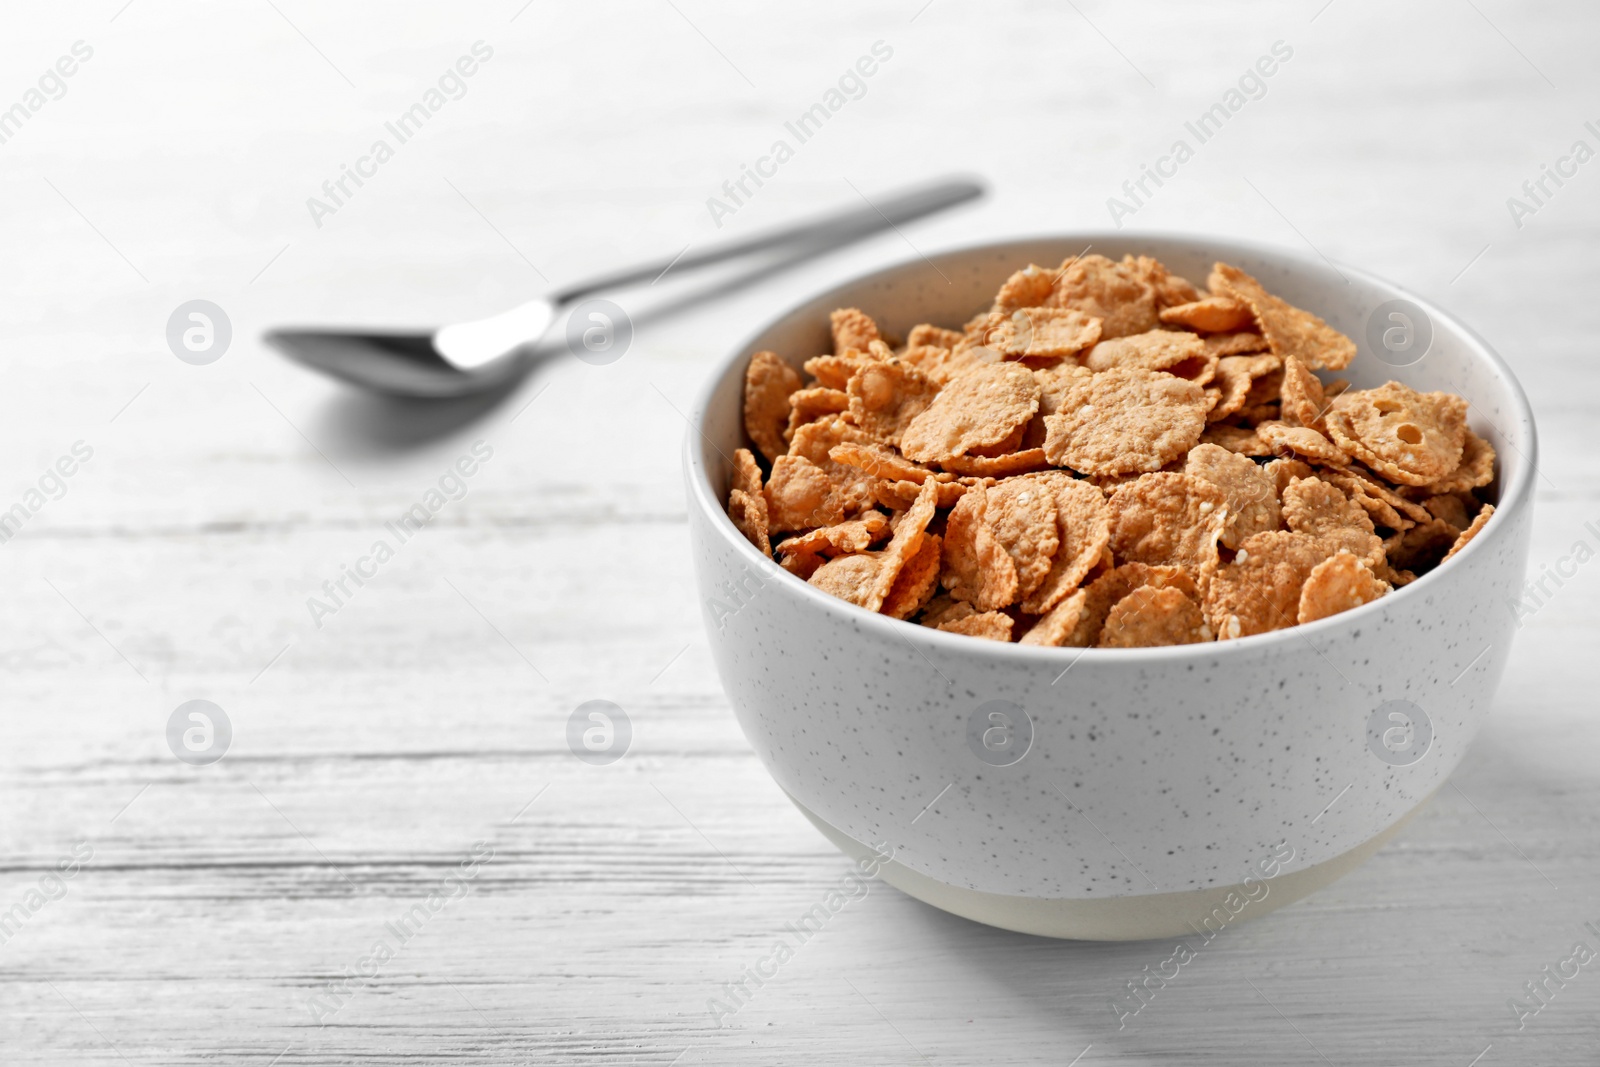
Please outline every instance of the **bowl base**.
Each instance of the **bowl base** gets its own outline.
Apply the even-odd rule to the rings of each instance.
[[[946,884],[882,856],[832,825],[790,795],[789,799],[825,837],[852,860],[875,862],[878,877],[913,898],[950,913],[997,928],[1044,937],[1093,941],[1129,941],[1197,934],[1207,940],[1226,925],[1261,916],[1299,900],[1350,872],[1388,842],[1431,798],[1431,794],[1409,812],[1371,839],[1329,860],[1256,883],[1252,888],[1241,885],[1103,899],[1048,899],[984,892]],[[1231,894],[1235,905],[1245,900],[1243,907],[1231,912],[1226,902]],[[1268,887],[1266,894],[1253,901],[1249,893],[1259,893],[1262,886]]]

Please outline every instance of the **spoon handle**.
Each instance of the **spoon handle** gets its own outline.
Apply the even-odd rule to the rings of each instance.
[[[598,291],[655,280],[670,269],[681,272],[788,246],[823,247],[846,243],[984,195],[985,185],[971,178],[946,178],[933,183],[911,188],[874,202],[858,192],[864,205],[826,214],[744,238],[717,244],[694,253],[662,258],[571,284],[547,297],[558,306]]]

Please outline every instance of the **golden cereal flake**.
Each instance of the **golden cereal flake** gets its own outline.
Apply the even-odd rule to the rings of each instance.
[[[941,387],[967,371],[982,365],[1002,362],[1002,355],[996,350],[980,346],[967,346],[954,348],[925,345],[915,345],[906,347],[899,358],[916,368]]]
[[[942,461],[940,465],[945,471],[964,476],[1002,478],[1047,470],[1050,466],[1042,448],[1033,448],[994,457],[965,456]]]
[[[1025,431],[1023,447],[1028,448],[1042,447],[1047,435],[1046,418],[1056,413],[1072,382],[1092,377],[1093,373],[1073,360],[1063,360],[1056,363],[1047,365],[1035,365],[1031,368],[1041,388],[1041,405]]]
[[[1136,367],[1148,370],[1167,370],[1189,361],[1207,362],[1204,344],[1196,334],[1169,330],[1156,329],[1144,333],[1119,337],[1099,342],[1085,355],[1084,364],[1092,371],[1103,371],[1115,367]]]
[[[979,459],[995,459],[1010,456],[1020,448],[1028,426],[1032,422],[1031,418],[1027,424],[1017,426],[1005,439],[992,445],[976,446],[969,450],[966,456],[953,458],[958,462],[962,459],[974,458]]]
[[[1204,603],[1209,624],[1219,640],[1238,638],[1296,625],[1303,583],[1317,564],[1330,556],[1328,545],[1314,535],[1296,532],[1272,531],[1254,535],[1243,543],[1232,561],[1220,567],[1206,588]]]
[[[939,347],[949,349],[954,347],[962,341],[964,336],[961,332],[927,324],[920,324],[913,327],[907,338],[907,348],[922,346]]]
[[[1443,557],[1441,562],[1449,560],[1458,553],[1479,534],[1497,509],[1492,505],[1484,505],[1465,530],[1463,530]]]
[[[1150,285],[1154,290],[1158,308],[1167,308],[1195,302],[1204,296],[1184,277],[1173,274],[1160,262],[1152,257],[1126,254],[1120,264],[1133,277]]]
[[[1333,400],[1325,420],[1330,438],[1346,452],[1392,482],[1420,487],[1441,482],[1460,467],[1466,441],[1466,401],[1456,395],[1441,393],[1420,393],[1392,380],[1374,389],[1348,391]]]
[[[1009,605],[1017,598],[1018,577],[1015,563],[986,520],[987,490],[977,487],[967,491],[951,511],[946,526],[941,584],[957,599],[968,602],[981,611],[990,611]]]
[[[1241,417],[1247,420],[1261,416],[1252,412],[1279,405],[1284,373],[1281,365],[1253,379],[1240,412]]]
[[[1277,355],[1265,354],[1248,356],[1225,356],[1220,358],[1216,367],[1214,383],[1207,393],[1215,391],[1216,399],[1207,415],[1208,422],[1217,422],[1236,414],[1245,406],[1256,380],[1271,374],[1282,365]]]
[[[1047,647],[1058,647],[1069,645],[1084,619],[1088,595],[1088,589],[1079,588],[1063,599],[1042,616],[1019,640],[1018,644]],[[1074,647],[1084,647],[1080,642]]]
[[[889,544],[881,551],[838,556],[821,565],[808,577],[810,583],[869,611],[878,612],[907,562],[918,554],[926,537],[926,526],[934,513],[935,483],[926,483],[911,510],[900,517]]]
[[[1206,427],[1199,440],[1200,444],[1214,444],[1238,455],[1267,457],[1274,454],[1274,450],[1261,439],[1254,429],[1235,426],[1219,423],[1212,423]]]
[[[850,378],[846,391],[852,420],[863,432],[889,445],[897,445],[906,427],[932,403],[940,387],[908,363],[895,359],[863,365]]]
[[[1148,474],[1111,492],[1108,503],[1111,517],[1111,551],[1120,561],[1181,567],[1202,586],[1218,566],[1218,541],[1229,519],[1228,498],[1218,486],[1190,474],[1165,472]]]
[[[1302,460],[1291,457],[1276,458],[1263,466],[1263,471],[1272,483],[1274,491],[1280,498],[1285,488],[1296,478],[1311,478],[1315,472],[1309,464]]]
[[[1265,469],[1248,458],[1213,444],[1202,443],[1189,451],[1183,472],[1215,485],[1226,497],[1228,518],[1220,537],[1221,544],[1231,549],[1237,548],[1242,541],[1257,533],[1280,528],[1280,509],[1276,485]]]
[[[783,569],[805,581],[809,581],[819,568],[831,558],[815,552],[801,551],[782,555],[779,561]]]
[[[866,351],[871,342],[882,340],[879,330],[872,318],[857,308],[840,308],[831,313],[830,322],[835,354],[842,354],[851,349]]]
[[[786,539],[777,545],[777,551],[783,555],[820,554],[829,556],[864,552],[888,533],[891,528],[887,516],[876,510],[868,510],[858,518],[831,526],[817,528]]]
[[[1050,571],[1052,560],[1059,546],[1056,509],[1053,490],[1039,480],[1028,478],[1009,478],[986,490],[985,522],[993,532],[996,539],[1011,557],[1017,576],[1017,598],[1027,597],[1036,590]]]
[[[1353,465],[1346,468],[1318,467],[1315,472],[1317,476],[1341,488],[1358,504],[1365,508],[1376,523],[1397,531],[1404,530],[1417,523],[1429,521],[1433,516],[1422,506],[1400,495],[1359,466]]]
[[[966,618],[978,613],[969,603],[955,599],[946,593],[938,592],[933,595],[924,606],[918,621],[923,625],[936,628],[940,624]]]
[[[1348,551],[1341,550],[1312,568],[1302,587],[1296,617],[1298,624],[1313,622],[1368,603],[1381,597],[1389,590],[1388,584],[1378,578],[1367,564]]]
[[[1408,570],[1397,570],[1386,562],[1377,571],[1377,577],[1385,582],[1393,588],[1399,588],[1416,580],[1418,575]]]
[[[1292,453],[1310,460],[1336,466],[1349,464],[1350,456],[1317,430],[1306,427],[1291,426],[1281,421],[1269,420],[1256,426],[1257,435],[1279,454]]]
[[[789,454],[807,459],[828,474],[844,499],[845,515],[854,514],[871,503],[872,477],[863,471],[834,461],[831,456],[832,449],[842,444],[866,444],[872,441],[860,429],[849,424],[841,417],[820,419],[797,428],[789,443]]]
[[[733,458],[732,487],[750,494],[760,494],[762,490],[762,473],[752,453],[748,449],[740,448],[735,450]]]
[[[729,496],[728,513],[735,526],[748,540],[765,554],[771,556],[768,506],[762,484],[762,475],[751,452],[747,449],[740,448],[735,451],[733,459],[732,484]]]
[[[790,417],[790,396],[802,387],[801,375],[770,350],[754,353],[746,369],[744,399],[744,420],[747,436],[770,462],[786,452],[785,433]]]
[[[1311,534],[1319,534],[1332,527],[1352,527],[1372,532],[1373,524],[1367,512],[1357,504],[1339,487],[1314,475],[1291,477],[1282,490],[1282,517],[1289,529]]]
[[[922,486],[930,483],[905,480],[878,479],[871,479],[870,494],[873,501],[894,511],[903,511],[911,507],[920,492]],[[959,482],[932,481],[937,491],[937,507],[942,508],[954,507],[969,487]]]
[[[1466,491],[1488,485],[1493,479],[1496,454],[1491,444],[1468,428],[1465,434],[1462,458],[1458,467],[1445,478],[1426,487],[1431,492],[1437,494]]]
[[[766,555],[771,555],[768,509],[764,494],[758,492],[754,494],[736,488],[730,491],[728,510],[729,517],[739,531],[756,547]]]
[[[1145,332],[1159,327],[1154,286],[1138,277],[1126,267],[1097,254],[1070,258],[1060,268],[1051,293],[1046,302],[1049,306],[1071,308],[1102,319],[1102,338],[1113,338]]]
[[[883,444],[846,442],[830,449],[829,456],[835,463],[855,468],[875,477],[898,481],[911,481],[919,485],[930,477],[936,480],[951,480],[949,476],[940,473],[906,459],[893,449]]]
[[[1037,307],[1045,303],[1052,295],[1059,272],[1030,263],[1029,266],[1013,273],[1002,285],[996,296],[994,310],[1004,314],[1020,309]]]
[[[1004,642],[1010,642],[1014,620],[1007,614],[997,611],[990,611],[941,624],[936,627],[940,631]]]
[[[1005,357],[1015,359],[1039,359],[1071,356],[1092,346],[1101,339],[1102,321],[1075,309],[1032,307],[1018,309],[1010,313],[996,312],[991,314],[983,330],[983,343],[997,350]]]
[[[1357,350],[1354,342],[1312,313],[1295,307],[1267,292],[1256,279],[1238,268],[1220,262],[1215,265],[1208,283],[1213,293],[1232,297],[1250,308],[1273,353],[1280,356],[1297,355],[1312,369],[1344,369],[1353,359]]]
[[[1176,589],[1198,603],[1199,593],[1194,580],[1178,567],[1148,565],[1141,563],[1127,563],[1103,573],[1045,615],[1024,639],[1024,643],[1086,648],[1096,646],[1102,637],[1104,625],[1113,606],[1135,590],[1144,587]],[[1026,639],[1037,634],[1033,641]]]
[[[1099,561],[1109,545],[1111,533],[1111,516],[1102,491],[1091,483],[1074,479],[1063,471],[1040,476],[1037,480],[1054,496],[1058,545],[1047,574],[1034,590],[1021,601],[1022,610],[1031,614],[1041,614],[1051,610],[1075,590]]]
[[[1202,333],[1221,334],[1253,329],[1255,320],[1250,308],[1243,302],[1227,296],[1212,296],[1189,303],[1163,309],[1158,316],[1164,325],[1185,327]]]
[[[1208,353],[1222,357],[1267,352],[1269,347],[1265,338],[1256,332],[1247,330],[1229,333],[1208,335],[1203,338]]]
[[[771,532],[779,532],[808,529],[836,524],[844,518],[846,510],[845,498],[824,470],[803,456],[781,455],[775,460],[765,491]]]
[[[1132,591],[1112,606],[1103,624],[1097,646],[1105,648],[1159,647],[1210,641],[1213,637],[1198,603],[1175,587],[1143,586]]]
[[[879,571],[875,584],[864,606],[873,611],[879,610],[905,565],[917,555],[926,537],[927,527],[935,515],[938,485],[930,481],[923,484],[911,508],[896,518],[893,524],[894,534],[881,555]]]
[[[855,372],[865,365],[882,361],[884,357],[871,350],[848,349],[841,353],[819,356],[806,360],[803,366],[806,373],[816,378],[816,386],[844,391]]]
[[[1024,429],[1039,407],[1040,387],[1031,370],[1014,363],[981,365],[954,378],[939,392],[927,409],[911,420],[901,437],[901,452],[909,458],[921,462],[937,462],[957,457],[975,449],[1003,443],[1018,429]]]
[[[828,561],[810,575],[809,583],[827,593],[861,607],[867,607],[878,579],[881,567],[879,554],[874,552],[840,556]],[[875,606],[867,610],[876,610]]]
[[[881,612],[895,619],[905,619],[922,609],[936,591],[942,556],[942,539],[937,535],[929,534],[924,536],[915,554],[902,567],[883,602]]]
[[[783,435],[785,441],[791,440],[794,431],[801,426],[821,418],[842,413],[849,408],[849,396],[841,390],[818,387],[797,390],[789,396],[790,410],[787,427]]]
[[[1046,418],[1045,454],[1051,463],[1093,475],[1113,475],[1157,470],[1181,456],[1197,443],[1204,426],[1207,403],[1203,389],[1194,383],[1162,373],[1134,368],[1115,368],[1072,383],[1063,396],[1057,413]]]
[[[1282,416],[1288,425],[1320,429],[1328,404],[1321,382],[1300,357],[1290,355],[1284,362],[1284,377],[1281,388]]]
[[[1379,566],[1385,555],[1383,542],[1376,535],[1373,521],[1366,509],[1354,501],[1340,488],[1317,477],[1293,478],[1282,492],[1282,517],[1289,530],[1319,537],[1332,546],[1349,551],[1373,567]]]
[[[1220,363],[1220,358],[1213,354],[1204,352],[1197,356],[1186,360],[1165,369],[1168,373],[1184,378],[1204,387],[1210,385],[1215,379]]]

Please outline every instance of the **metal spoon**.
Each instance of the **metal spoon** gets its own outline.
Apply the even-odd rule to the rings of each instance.
[[[589,294],[655,280],[670,269],[677,273],[784,248],[801,249],[801,257],[851,243],[883,230],[983,195],[985,186],[973,179],[949,179],[899,193],[889,198],[673,258],[665,258],[576,283],[489,318],[444,326],[431,332],[396,332],[315,328],[275,329],[264,338],[290,358],[351,384],[391,395],[433,398],[455,397],[494,389],[508,383],[527,371],[529,349],[543,336],[564,308]]]

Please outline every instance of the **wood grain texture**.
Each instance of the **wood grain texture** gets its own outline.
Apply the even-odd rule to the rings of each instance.
[[[1460,312],[1512,361],[1537,406],[1543,438],[1534,568],[1557,562],[1600,516],[1594,345],[1599,163],[1589,163],[1517,227],[1505,201],[1591,131],[1597,11],[1572,1],[1529,9],[1500,0],[1111,5],[827,4],[777,12],[700,0],[664,4],[208,5],[99,0],[87,5],[11,4],[2,18],[3,107],[80,38],[95,54],[0,151],[5,418],[0,419],[0,509],[80,440],[94,455],[0,552],[1,915],[81,848],[93,855],[0,944],[0,1059],[8,1064],[877,1063],[1579,1065],[1600,1057],[1600,969],[1584,968],[1520,1032],[1506,1003],[1600,921],[1600,736],[1593,685],[1600,564],[1588,563],[1525,625],[1489,725],[1455,779],[1399,838],[1353,875],[1299,904],[1225,932],[1121,1029],[1109,1003],[1171,946],[1064,944],[992,931],[929,909],[880,884],[845,906],[722,1026],[707,1007],[848,869],[784,798],[743,743],[710,664],[691,588],[678,466],[684,413],[711,362],[777,309],[850,273],[940,247],[1001,235],[1110,226],[1106,203],[1280,39],[1294,56],[1125,226],[1220,232],[1302,247],[1374,270]],[[299,320],[434,322],[494,311],[546,286],[719,235],[704,204],[880,39],[894,57],[721,228],[735,234],[953,168],[983,172],[997,191],[988,203],[741,287],[661,285],[622,299],[640,327],[627,358],[602,368],[554,357],[507,397],[428,410],[353,397],[275,358],[256,340],[267,325]],[[306,604],[478,440],[494,450],[466,490],[320,627]],[[495,57],[320,228],[305,205],[478,39]],[[163,739],[169,713],[191,697],[222,705],[236,732],[226,759],[203,769],[176,762]],[[624,706],[636,730],[628,756],[606,768],[574,760],[563,731],[574,706],[598,697]],[[199,296],[227,309],[235,340],[215,365],[182,365],[162,341],[171,309]],[[328,993],[476,852],[490,857],[388,958],[331,1000]]]

